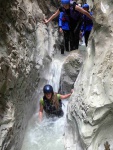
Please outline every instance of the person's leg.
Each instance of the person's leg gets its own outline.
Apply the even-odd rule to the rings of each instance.
[[[79,29],[75,31],[74,32],[74,49],[78,49],[79,45],[79,41],[80,29]]]
[[[73,46],[74,50],[78,49],[79,45],[80,35],[81,26],[82,22],[81,17],[76,23],[73,30],[74,35],[73,38]]]
[[[87,48],[89,36],[91,31],[86,31],[84,35],[85,39],[85,42]]]
[[[61,52],[61,54],[64,54],[64,38],[62,34],[60,32],[61,40],[60,39],[61,42],[59,46],[59,48]]]
[[[82,24],[81,20],[78,20],[78,21],[75,27],[74,32],[74,39],[75,49],[78,49],[79,45],[80,36],[81,24]]]
[[[71,50],[75,50],[78,49],[79,45],[79,36],[80,32],[80,28],[79,26],[76,30],[76,26],[75,29],[71,30],[70,33],[70,44]]]
[[[64,42],[66,51],[69,51],[69,30],[63,30],[64,34]]]
[[[74,30],[70,30],[70,51],[74,50]]]
[[[62,44],[60,45],[61,53],[62,54],[64,54],[64,44]]]

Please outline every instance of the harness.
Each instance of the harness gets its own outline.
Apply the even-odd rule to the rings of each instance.
[[[48,101],[46,97],[43,97],[44,104],[44,108],[43,106],[45,113],[46,111],[47,115],[51,116],[55,116],[59,117],[63,116],[62,103],[60,99],[59,101],[59,107],[57,110],[54,104],[49,100]]]

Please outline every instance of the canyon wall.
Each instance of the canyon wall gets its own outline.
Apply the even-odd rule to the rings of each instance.
[[[113,149],[113,133],[112,135],[113,127],[113,81],[113,42],[112,44],[113,38],[113,9],[112,11],[113,4],[112,0],[109,1],[105,0],[100,1],[98,0],[88,1],[93,6],[94,20],[94,28],[90,37],[90,43],[87,49],[87,57],[85,61],[77,79],[74,85],[74,92],[72,96],[72,99],[69,104],[68,109],[67,122],[65,136],[66,150],[101,150],[105,149],[105,144],[107,149]]]
[[[0,0],[0,149],[5,150],[20,150],[23,141],[25,130],[29,120],[34,112],[37,111],[37,106],[38,98],[42,95],[39,95],[42,88],[40,89],[40,87],[46,83],[46,77],[41,76],[42,72],[45,68],[48,69],[52,59],[52,55],[54,55],[54,51],[58,51],[57,45],[59,45],[58,38],[58,34],[57,30],[58,30],[57,24],[53,23],[46,25],[43,23],[43,19],[48,15],[49,17],[55,8],[54,6],[58,5],[57,1],[31,0]],[[38,88],[39,86],[40,91],[36,89]]]

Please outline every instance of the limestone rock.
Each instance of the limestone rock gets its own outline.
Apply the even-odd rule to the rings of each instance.
[[[48,26],[43,23],[43,20],[46,14],[47,16],[49,11],[50,14],[52,9],[48,8],[47,1],[42,0],[40,1],[34,0],[26,1],[28,0],[21,1],[23,0],[0,0],[0,150],[20,150],[22,145],[23,140],[25,131],[29,120],[37,108],[37,102],[39,98],[39,94],[41,96],[37,91],[39,84],[41,88],[40,82],[43,81],[43,84],[47,83],[45,77],[40,78],[42,70],[45,65],[47,70],[51,62],[51,58],[54,53],[54,49],[55,41],[58,41],[58,35],[57,29],[54,25],[54,23]],[[50,0],[51,7],[52,5]]]
[[[62,93],[66,92],[64,93],[69,93],[74,86],[74,84],[81,68],[81,67],[83,63],[84,57],[83,55],[85,54],[79,53],[81,52],[76,50],[71,52],[70,53],[65,60],[63,66],[62,65],[61,80],[60,84],[61,86],[61,91]]]
[[[68,124],[66,127],[66,146],[67,150],[76,150],[74,149],[81,150],[101,150],[105,149],[104,144],[108,141],[110,149],[113,149],[113,110],[113,84],[112,80],[113,74],[113,41],[113,26],[112,21],[113,23],[113,17],[111,17],[113,4],[112,1],[107,1],[103,0],[101,1],[92,1],[94,5],[94,14],[95,20],[94,29],[90,38],[91,41],[89,46],[87,49],[88,55],[84,63],[83,68],[80,73],[75,83],[74,87],[75,91],[72,96],[72,101],[70,101],[68,109],[68,114],[67,118]]]

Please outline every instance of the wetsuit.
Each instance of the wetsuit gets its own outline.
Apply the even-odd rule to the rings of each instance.
[[[59,107],[57,110],[54,104],[44,96],[40,101],[40,102],[43,106],[44,110],[45,111],[47,116],[52,117],[56,117],[54,116],[61,117],[62,117],[64,113],[63,112],[62,107],[62,103],[60,99],[60,94],[57,94],[57,99],[59,102]]]

